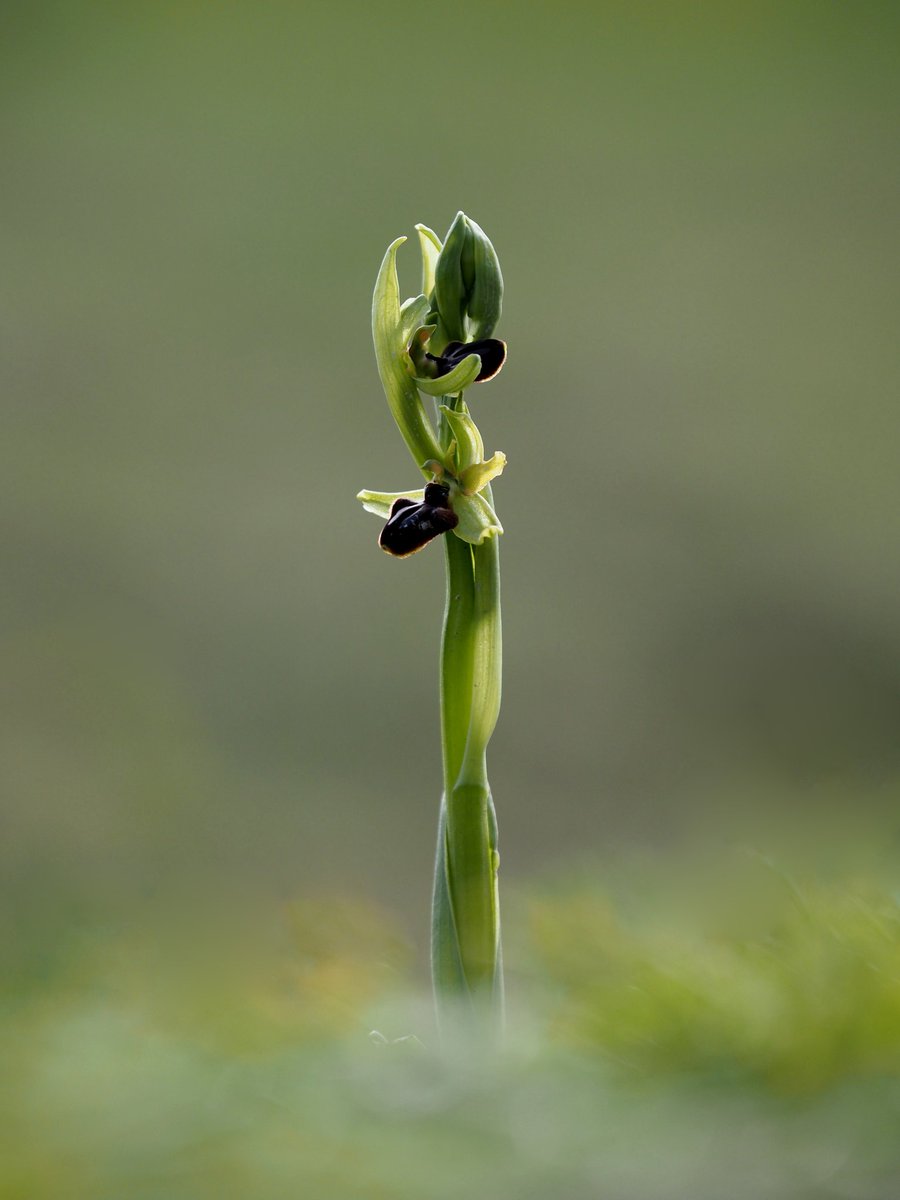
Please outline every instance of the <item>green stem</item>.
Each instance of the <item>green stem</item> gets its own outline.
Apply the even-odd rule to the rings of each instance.
[[[499,557],[496,537],[475,548],[451,534],[444,539],[447,569],[447,594],[441,661],[441,715],[444,779],[436,860],[432,931],[433,978],[439,1015],[443,1019],[462,1004],[501,1018],[503,1008],[497,876],[498,859],[496,818],[486,770],[486,749],[499,713],[501,668]]]
[[[500,709],[502,674],[502,650],[500,602],[499,540],[495,535],[478,546],[472,547],[474,591],[471,619],[472,686],[468,736],[463,760],[457,782],[478,783],[487,788],[486,750],[496,724]],[[491,490],[487,485],[485,492],[488,502],[493,505]]]

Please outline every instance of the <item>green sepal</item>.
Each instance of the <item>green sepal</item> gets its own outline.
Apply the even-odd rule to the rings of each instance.
[[[459,520],[458,524],[452,532],[456,536],[462,540],[473,545],[480,545],[489,538],[502,534],[503,529],[493,508],[482,493],[470,496],[458,491],[451,495],[451,505]]]
[[[400,314],[400,326],[398,336],[398,340],[404,347],[408,347],[416,330],[422,327],[426,319],[429,307],[427,298],[423,295],[406,299],[401,307]]]
[[[437,262],[442,246],[440,239],[435,232],[423,224],[417,224],[415,227],[419,236],[420,248],[422,260],[422,291],[426,297],[431,295],[435,284],[435,271]]]
[[[481,492],[484,487],[503,472],[507,462],[505,454],[498,451],[488,460],[470,465],[459,472],[459,481],[462,492],[467,495],[472,495]]]
[[[373,337],[380,378],[394,419],[417,465],[429,459],[441,459],[440,450],[417,388],[405,368],[404,358],[407,352],[408,340],[403,331],[407,324],[411,330],[422,324],[424,316],[421,310],[427,303],[424,297],[416,298],[401,311],[396,263],[397,248],[407,239],[400,237],[387,248],[376,282],[373,298],[372,319]]]
[[[484,456],[483,440],[467,409],[455,410],[442,404],[439,410],[450,428],[457,443],[456,462],[456,475],[461,475],[465,470],[473,465],[482,463]]]
[[[385,520],[389,518],[394,502],[401,498],[408,499],[421,504],[424,500],[424,488],[400,493],[388,493],[363,490],[358,493],[356,498],[362,503],[365,510]]]

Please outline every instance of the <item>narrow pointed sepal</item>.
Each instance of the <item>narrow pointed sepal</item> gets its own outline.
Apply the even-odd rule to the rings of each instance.
[[[362,504],[365,510],[386,521],[390,516],[395,501],[402,499],[421,504],[424,500],[424,488],[400,493],[388,493],[363,490],[357,494],[357,498]]]
[[[398,238],[387,249],[377,279],[373,297],[372,316],[373,338],[380,377],[394,419],[411,453],[418,463],[440,457],[440,450],[417,388],[407,372],[405,362],[408,340],[404,333],[404,326],[408,325],[410,330],[422,324],[424,298],[417,298],[401,310],[395,254],[406,238]]]
[[[422,291],[425,296],[430,296],[434,288],[435,280],[435,269],[442,246],[440,239],[436,233],[428,227],[420,223],[415,226],[419,238],[422,261]]]

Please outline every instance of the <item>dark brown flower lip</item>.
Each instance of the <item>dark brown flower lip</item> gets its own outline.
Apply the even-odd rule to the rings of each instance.
[[[459,519],[449,505],[449,485],[433,482],[425,485],[423,501],[419,502],[403,497],[394,500],[389,517],[379,536],[379,546],[394,557],[406,557],[420,550],[432,540],[456,527]]]
[[[485,382],[498,374],[505,362],[507,351],[506,343],[498,339],[488,338],[467,343],[451,342],[445,348],[442,354],[437,356],[426,353],[425,358],[436,366],[436,377],[440,377],[449,373],[467,357],[472,354],[477,354],[481,360],[481,369],[474,382]]]

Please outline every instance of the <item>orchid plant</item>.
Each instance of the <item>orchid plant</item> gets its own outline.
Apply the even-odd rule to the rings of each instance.
[[[388,246],[374,289],[372,320],[377,366],[392,415],[425,482],[422,488],[390,493],[361,490],[358,496],[366,509],[385,520],[378,543],[388,554],[404,558],[443,536],[447,578],[440,679],[444,789],[440,810],[432,915],[432,972],[439,1017],[443,1023],[459,1009],[501,1020],[503,1003],[498,886],[497,822],[487,774],[486,749],[498,717],[501,692],[501,642],[498,537],[503,531],[494,509],[491,484],[507,463],[502,451],[485,458],[483,441],[464,396],[468,387],[495,377],[505,361],[506,345],[492,336],[501,313],[503,280],[494,247],[479,226],[460,211],[443,242],[425,225],[417,225],[422,261],[422,294],[401,303],[395,257],[404,237]],[[422,395],[435,398],[435,420],[428,415]]]

